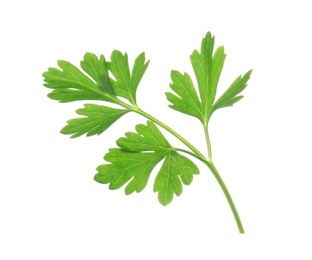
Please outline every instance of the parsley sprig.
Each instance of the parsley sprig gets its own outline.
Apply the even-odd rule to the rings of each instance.
[[[111,148],[104,158],[106,163],[98,167],[95,179],[98,183],[109,184],[109,189],[118,189],[125,185],[125,194],[142,191],[146,186],[151,173],[155,166],[162,161],[162,164],[154,182],[154,192],[158,192],[158,201],[165,206],[173,200],[174,194],[178,196],[182,193],[183,185],[190,185],[194,175],[199,174],[199,170],[195,163],[183,154],[188,154],[204,163],[210,170],[218,182],[225,195],[236,221],[240,233],[245,233],[234,203],[228,190],[213,162],[208,126],[212,114],[218,109],[231,106],[243,98],[240,94],[245,88],[250,77],[251,70],[235,79],[228,89],[216,100],[217,87],[226,57],[223,46],[219,47],[214,51],[214,38],[209,31],[202,41],[200,50],[194,50],[190,57],[197,83],[197,90],[190,75],[176,71],[171,72],[172,83],[170,85],[172,92],[167,92],[166,95],[172,109],[197,118],[202,124],[206,141],[208,154],[205,156],[189,142],[174,130],[143,110],[137,105],[136,94],[138,86],[150,62],[145,60],[145,54],[141,53],[135,60],[131,70],[129,65],[127,53],[123,54],[118,50],[113,51],[108,62],[103,55],[97,56],[91,53],[86,53],[80,64],[81,70],[66,61],[58,61],[59,68],[49,68],[43,75],[45,82],[44,86],[53,90],[48,94],[49,98],[63,102],[70,102],[82,100],[100,100],[120,106],[119,109],[108,106],[93,104],[85,104],[83,108],[78,109],[76,113],[82,116],[68,121],[61,133],[70,135],[74,138],[85,134],[89,136],[101,134],[121,117],[130,112],[135,112],[148,119],[147,124],[140,124],[136,126],[136,132],[127,132],[124,137],[117,140],[117,148]],[[187,148],[173,147],[166,139],[157,125],[166,130],[182,142]]]

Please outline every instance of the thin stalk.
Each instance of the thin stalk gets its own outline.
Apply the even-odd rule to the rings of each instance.
[[[152,121],[160,126],[169,132],[182,142],[185,145],[193,152],[198,156],[196,157],[203,159],[201,160],[206,160],[204,155],[198,150],[190,143],[184,138],[179,134],[171,128],[157,119],[150,115],[144,111],[138,108],[136,110],[132,110]]]
[[[242,235],[244,233],[244,229],[238,213],[233,200],[226,186],[216,168],[213,163],[214,162],[207,162],[206,164],[210,169],[214,176],[218,182],[226,198],[231,209],[237,225],[239,231]]]
[[[206,141],[208,154],[208,161],[212,162],[212,155],[211,146],[210,139],[208,131],[208,126],[206,125],[204,125],[204,129]]]
[[[180,151],[188,154],[198,159],[208,166],[221,188],[225,196],[230,207],[236,222],[239,231],[242,235],[244,233],[244,229],[237,210],[233,200],[224,182],[219,173],[214,165],[212,161],[207,161],[207,159],[204,159],[189,151],[183,149],[175,148],[173,148],[177,151]]]
[[[186,153],[192,156],[201,161],[205,164],[206,164],[208,163],[206,159],[199,156],[198,155],[191,152],[187,150],[178,148],[174,148],[174,150]]]

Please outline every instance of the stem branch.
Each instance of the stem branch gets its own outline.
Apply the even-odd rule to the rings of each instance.
[[[201,161],[205,164],[207,164],[207,160],[206,159],[199,156],[198,155],[191,152],[187,150],[178,148],[174,148],[174,150],[186,153],[192,156]]]
[[[179,134],[171,128],[157,119],[140,109],[138,107],[136,110],[132,110],[152,121],[160,126],[169,132],[173,135],[189,148],[197,157],[198,159],[206,161],[204,160],[206,160],[204,155],[198,150],[190,143],[184,138]]]

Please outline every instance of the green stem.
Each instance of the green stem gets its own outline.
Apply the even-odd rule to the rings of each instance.
[[[204,129],[207,146],[208,156],[208,161],[212,162],[212,155],[211,146],[208,130],[208,125],[204,125]]]
[[[199,156],[187,150],[179,148],[174,148],[174,150],[186,153],[192,156],[201,161],[205,164],[206,164],[208,163],[206,159]]]
[[[189,148],[196,156],[202,160],[206,160],[204,155],[198,150],[190,143],[184,138],[171,128],[157,119],[140,109],[138,108],[134,109],[136,110],[131,109],[134,111],[150,120],[154,122],[169,132],[173,135]]]
[[[218,182],[226,198],[231,209],[236,222],[238,228],[240,233],[242,234],[244,233],[244,229],[238,213],[232,198],[226,186],[216,168],[213,163],[214,162],[207,162],[206,164],[210,169],[214,176]]]
[[[242,235],[244,233],[244,229],[237,210],[235,206],[234,202],[224,182],[219,173],[214,165],[212,161],[207,161],[207,159],[204,159],[189,151],[183,149],[177,148],[173,148],[177,151],[180,151],[188,154],[198,159],[207,165],[208,167],[211,171],[221,188],[227,200],[232,212],[236,222],[239,231]]]

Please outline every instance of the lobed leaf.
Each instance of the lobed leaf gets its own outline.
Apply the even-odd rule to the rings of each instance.
[[[111,162],[111,164],[106,164],[102,165],[97,168],[98,174],[95,175],[95,180],[100,183],[106,184],[110,183],[109,188],[113,190],[121,187],[128,182],[124,192],[128,195],[134,192],[141,192],[145,187],[148,181],[150,175],[153,169],[163,158],[163,153],[133,153],[120,149],[114,148],[116,149],[110,149],[104,158],[107,162]]]
[[[200,96],[203,106],[205,117],[207,119],[209,111],[211,107],[213,101],[211,102],[213,98],[215,91],[209,83],[212,69],[212,59],[214,44],[214,38],[209,31],[202,40],[200,52],[195,49],[190,57],[194,72],[197,80]]]
[[[198,97],[192,81],[190,77],[187,73],[182,74],[177,71],[172,71],[171,74],[172,82],[174,83],[170,84],[171,89],[179,96],[177,96],[169,92],[166,93],[167,99],[173,104],[168,106],[172,107],[171,108],[181,112],[195,117],[204,122],[204,112],[202,108],[202,104]]]
[[[69,62],[61,60],[57,62],[60,69],[54,68],[49,68],[43,75],[45,83],[44,86],[48,88],[54,89],[48,96],[52,99],[62,102],[70,102],[80,100],[102,100],[116,103],[115,101],[108,76],[108,72],[105,59],[103,55],[98,59],[94,54],[87,53],[81,63],[81,65],[84,70],[91,78],[90,78]]]
[[[181,155],[175,151],[170,151],[167,156],[156,178],[154,185],[154,192],[158,192],[158,199],[161,204],[166,205],[170,203],[173,198],[173,194],[180,196],[182,192],[182,185],[181,180],[186,185],[190,185],[193,179],[193,174],[198,174],[199,171],[196,165],[189,159]]]
[[[108,61],[108,67],[116,80],[111,79],[112,86],[117,95],[125,98],[131,102],[132,104],[136,104],[136,92],[138,85],[146,70],[148,66],[149,62],[145,62],[145,54],[141,53],[136,59],[134,63],[133,69],[131,75],[130,72],[127,53],[123,54],[119,51],[116,50],[112,52],[110,63]]]
[[[208,94],[208,101],[210,107],[214,102],[216,94],[218,82],[222,71],[226,55],[224,52],[224,48],[225,47],[221,46],[215,52],[212,59],[211,66],[211,71],[209,77],[209,87],[210,91]]]
[[[119,148],[110,149],[108,153],[104,156],[105,160],[111,163],[102,165],[97,168],[98,173],[95,176],[95,180],[100,183],[109,184],[109,189],[118,189],[127,183],[125,190],[126,195],[135,192],[140,192],[145,188],[153,168],[163,159],[165,159],[161,168],[156,178],[153,191],[158,192],[158,197],[161,204],[166,205],[172,201],[174,193],[178,196],[182,193],[182,183],[188,185],[192,182],[193,174],[198,174],[199,170],[192,161],[176,152],[158,129],[154,123],[148,121],[146,126],[141,124],[136,126],[136,133],[128,132],[125,137],[121,138],[117,141]]]
[[[114,50],[111,55],[111,60],[108,64],[108,68],[115,78],[117,80],[111,80],[111,81],[113,88],[117,95],[125,98],[132,102],[132,94],[131,79],[129,66],[128,61],[128,57],[126,53],[123,55],[120,51]]]
[[[115,95],[114,91],[111,85],[109,77],[107,63],[105,59],[104,55],[100,55],[100,57],[98,60],[97,56],[91,53],[86,53],[84,56],[84,60],[80,63],[81,67],[87,74],[91,76],[98,85],[98,87],[108,94]]]
[[[219,108],[230,106],[239,101],[244,96],[237,96],[242,91],[243,91],[249,78],[251,71],[247,72],[243,77],[238,77],[224,94],[215,102],[216,93],[219,80],[223,67],[226,56],[223,46],[218,47],[214,53],[214,38],[209,31],[202,41],[200,51],[194,50],[190,57],[191,62],[197,81],[200,99],[198,96],[191,79],[187,73],[182,74],[176,71],[172,71],[172,83],[170,86],[175,93],[166,93],[167,98],[171,103],[170,107],[178,111],[199,118],[205,127],[206,126],[212,113]]]
[[[84,104],[85,108],[79,109],[75,112],[80,115],[86,116],[87,117],[72,119],[67,121],[67,125],[63,128],[62,127],[61,133],[66,134],[72,135],[71,138],[75,138],[87,133],[87,136],[91,136],[96,134],[98,135],[102,133],[116,121],[122,116],[130,110],[122,109],[117,109],[109,107],[92,104]]]
[[[223,107],[227,107],[231,106],[238,101],[244,97],[242,96],[238,96],[246,87],[249,79],[252,72],[252,70],[249,70],[243,77],[239,76],[230,86],[226,91],[215,103],[213,107],[213,111]]]
[[[135,59],[131,75],[132,87],[132,89],[135,102],[136,100],[136,91],[139,84],[149,64],[149,61],[145,62],[145,53],[143,52]]]
[[[116,97],[119,96],[127,98],[131,101],[135,100],[136,89],[147,68],[149,62],[145,62],[145,55],[143,52],[136,58],[131,75],[130,74],[127,54],[123,55],[118,51],[113,51],[112,56],[112,61],[107,63],[103,55],[97,56],[91,53],[86,53],[80,64],[81,68],[86,74],[70,63],[66,61],[58,61],[59,68],[50,68],[43,74],[45,82],[44,86],[54,90],[47,95],[52,99],[62,102],[69,102],[81,100],[101,100],[119,104],[123,102]],[[130,110],[124,110],[116,109],[104,106],[92,105],[86,104],[84,109],[77,109],[77,113],[86,117],[68,120],[67,124],[60,132],[64,134],[69,134],[73,138],[86,134],[88,136],[102,133],[112,124]],[[114,74],[116,81],[109,78],[109,69]]]
[[[170,151],[173,149],[171,146],[154,123],[148,121],[146,125],[140,124],[136,126],[136,133],[131,132],[127,132],[125,135],[126,137],[119,138],[117,141],[117,145],[122,148],[126,150],[134,152],[153,151]]]

